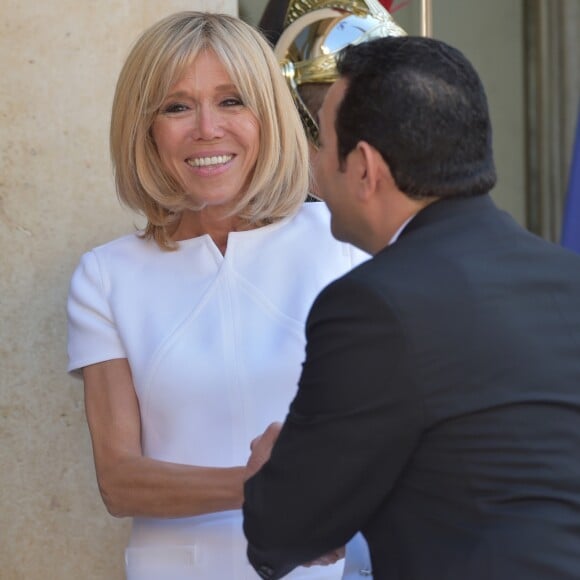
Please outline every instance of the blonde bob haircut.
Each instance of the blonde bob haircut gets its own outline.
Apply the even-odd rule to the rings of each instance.
[[[143,237],[154,239],[163,249],[174,249],[168,228],[177,222],[188,201],[183,187],[164,170],[152,136],[152,125],[169,91],[201,51],[212,50],[220,60],[240,93],[240,98],[259,120],[260,138],[257,161],[247,189],[230,215],[236,215],[255,226],[271,223],[295,213],[306,198],[308,187],[308,155],[307,142],[301,122],[273,51],[261,34],[243,21],[227,15],[189,11],[174,14],[162,20],[144,32],[133,47],[123,67],[118,80],[112,109],[110,144],[117,191],[121,202],[148,218]]]

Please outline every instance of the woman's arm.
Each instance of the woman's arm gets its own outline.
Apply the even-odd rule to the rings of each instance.
[[[242,505],[246,467],[218,468],[190,466],[160,461],[142,456],[141,426],[139,406],[127,359],[115,359],[88,366],[83,369],[86,413],[91,436],[98,484],[104,503],[112,516],[183,517],[238,508]]]

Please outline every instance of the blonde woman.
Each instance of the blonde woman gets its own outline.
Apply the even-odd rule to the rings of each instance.
[[[251,441],[274,420],[283,420],[295,392],[304,353],[304,322],[313,299],[325,285],[368,256],[332,239],[325,204],[304,204],[308,181],[308,151],[301,123],[270,47],[251,26],[229,16],[187,12],[169,16],[146,31],[133,47],[118,79],[111,120],[111,150],[119,198],[148,220],[145,228],[85,253],[73,277],[69,297],[69,371],[81,374],[98,482],[104,502],[112,515],[134,517],[130,542],[126,552],[126,569],[129,580],[234,579],[257,578],[247,561],[240,509]],[[289,578],[336,579],[341,577],[342,561],[328,566],[299,567]]]

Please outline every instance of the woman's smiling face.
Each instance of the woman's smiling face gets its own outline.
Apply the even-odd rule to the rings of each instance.
[[[248,188],[256,163],[259,149],[260,129],[258,119],[242,101],[240,94],[222,63],[214,52],[208,49],[200,53],[170,90],[153,122],[152,133],[164,169],[182,185],[192,209],[198,209],[208,206],[233,206]]]

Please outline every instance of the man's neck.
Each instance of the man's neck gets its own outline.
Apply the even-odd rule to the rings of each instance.
[[[373,255],[375,255],[387,246],[395,243],[409,222],[423,209],[432,203],[438,200],[438,198],[428,198],[416,200],[403,196],[396,205],[384,208],[382,213],[383,219],[377,218],[371,227],[374,231],[374,235],[370,234],[368,247],[363,249]]]

